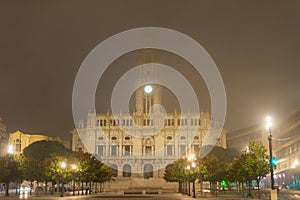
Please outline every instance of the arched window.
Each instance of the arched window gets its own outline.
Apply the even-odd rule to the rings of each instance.
[[[153,177],[153,166],[151,164],[147,164],[145,165],[144,166],[144,179],[148,179]]]
[[[199,140],[199,138],[200,137],[196,136],[195,135],[194,140]]]
[[[132,139],[128,136],[127,135],[124,139],[128,141],[128,140]]]
[[[129,164],[125,164],[123,167],[123,177],[131,177],[131,166]]]
[[[173,139],[172,136],[167,136],[167,140],[172,140]]]
[[[111,166],[112,172],[112,177],[117,177],[118,175],[118,166],[116,164],[112,164]]]
[[[185,140],[186,139],[185,136],[181,136],[180,138],[181,140]]]
[[[115,136],[111,137],[111,140],[117,140],[117,138],[118,137]]]

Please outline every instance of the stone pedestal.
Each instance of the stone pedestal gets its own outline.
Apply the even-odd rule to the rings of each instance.
[[[271,192],[270,195],[270,200],[277,200],[277,190],[275,189],[270,191]]]

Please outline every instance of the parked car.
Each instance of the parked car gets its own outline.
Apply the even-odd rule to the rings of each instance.
[[[274,188],[278,190],[276,191],[280,191],[282,189],[282,185],[274,185]]]

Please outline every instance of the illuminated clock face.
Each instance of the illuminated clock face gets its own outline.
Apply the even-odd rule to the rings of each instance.
[[[151,93],[153,89],[151,85],[146,85],[144,88],[145,93],[149,94],[150,93]]]

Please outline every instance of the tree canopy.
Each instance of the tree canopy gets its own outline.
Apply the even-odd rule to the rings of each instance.
[[[24,156],[29,158],[33,158],[37,160],[43,160],[51,156],[51,154],[61,155],[62,156],[66,156],[71,153],[71,150],[65,148],[65,147],[62,143],[55,141],[48,141],[44,140],[42,141],[38,141],[33,143],[24,149],[23,152]]]

